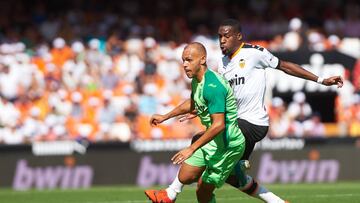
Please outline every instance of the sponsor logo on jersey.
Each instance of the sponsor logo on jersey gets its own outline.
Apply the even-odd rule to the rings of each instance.
[[[198,114],[201,114],[206,111],[206,106],[199,104],[196,102],[195,103],[195,107],[196,109]]]
[[[228,81],[230,85],[231,86],[243,84],[245,83],[245,77],[238,77],[237,73],[236,75],[235,73],[235,77]]]
[[[245,67],[245,60],[244,59],[240,59],[239,64],[239,66],[241,69]]]

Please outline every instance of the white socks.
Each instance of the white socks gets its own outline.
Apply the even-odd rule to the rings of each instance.
[[[267,203],[284,203],[286,202],[279,197],[273,193],[269,191],[263,186],[258,184],[258,189],[256,193],[256,197],[262,200]]]
[[[248,175],[246,175],[246,182],[247,182],[244,187],[247,188],[252,187],[252,184],[257,184],[257,188],[258,187],[255,191],[251,192],[253,197],[260,199],[267,203],[284,203],[286,202],[273,193],[269,191],[263,186],[255,182],[254,182],[252,177]],[[254,192],[256,193],[253,193]]]
[[[257,190],[255,195],[254,193],[254,197],[258,198],[262,200],[267,203],[284,203],[286,202],[273,193],[267,190],[264,186],[260,185],[257,186],[259,187]],[[172,182],[166,190],[168,196],[170,200],[175,200],[179,192],[180,193],[181,192],[184,185],[179,180],[178,175],[177,175],[173,182]],[[252,183],[252,177],[248,176],[247,177],[247,181],[249,182],[251,181]]]
[[[184,185],[179,181],[178,176],[178,174],[172,183],[166,190],[166,191],[168,195],[169,199],[174,200],[176,199],[177,194],[181,192]]]
[[[283,201],[282,199],[271,192],[265,192],[267,193],[258,194],[260,198],[261,199],[268,203],[285,203],[284,199]]]

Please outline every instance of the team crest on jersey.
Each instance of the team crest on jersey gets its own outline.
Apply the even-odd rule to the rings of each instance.
[[[239,63],[239,67],[242,68],[246,67],[245,66],[245,60],[244,59],[240,59]]]

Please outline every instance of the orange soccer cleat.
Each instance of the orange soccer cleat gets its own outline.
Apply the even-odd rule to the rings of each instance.
[[[164,190],[145,190],[145,195],[154,203],[175,203],[175,200],[171,200],[168,196],[166,190],[162,189]]]

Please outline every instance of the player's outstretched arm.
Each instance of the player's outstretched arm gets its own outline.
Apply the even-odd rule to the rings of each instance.
[[[279,69],[290,75],[308,80],[309,80],[320,83],[327,86],[336,85],[340,88],[341,87],[343,86],[343,78],[342,80],[341,76],[336,76],[330,77],[325,79],[317,76],[303,68],[297,64],[291,62],[280,60],[280,64]]]
[[[181,115],[191,112],[194,109],[194,105],[192,100],[190,98],[182,103],[166,114],[165,115],[155,114],[151,116],[150,120],[150,124],[151,126],[155,126],[171,118]]]
[[[182,122],[189,120],[190,120],[197,117],[198,115],[197,116],[197,112],[198,111],[194,110],[192,112],[182,115],[179,116],[179,121]]]
[[[174,164],[180,164],[182,163],[188,158],[198,149],[212,140],[217,135],[222,131],[225,129],[225,117],[224,113],[217,113],[215,114],[211,114],[212,123],[211,125],[199,139],[193,143],[188,147],[180,151],[172,157],[171,161],[172,160]]]
[[[340,88],[343,86],[343,80],[341,76],[332,76],[334,77],[330,77],[323,80],[322,84],[327,85],[325,86],[337,85],[339,89]]]

